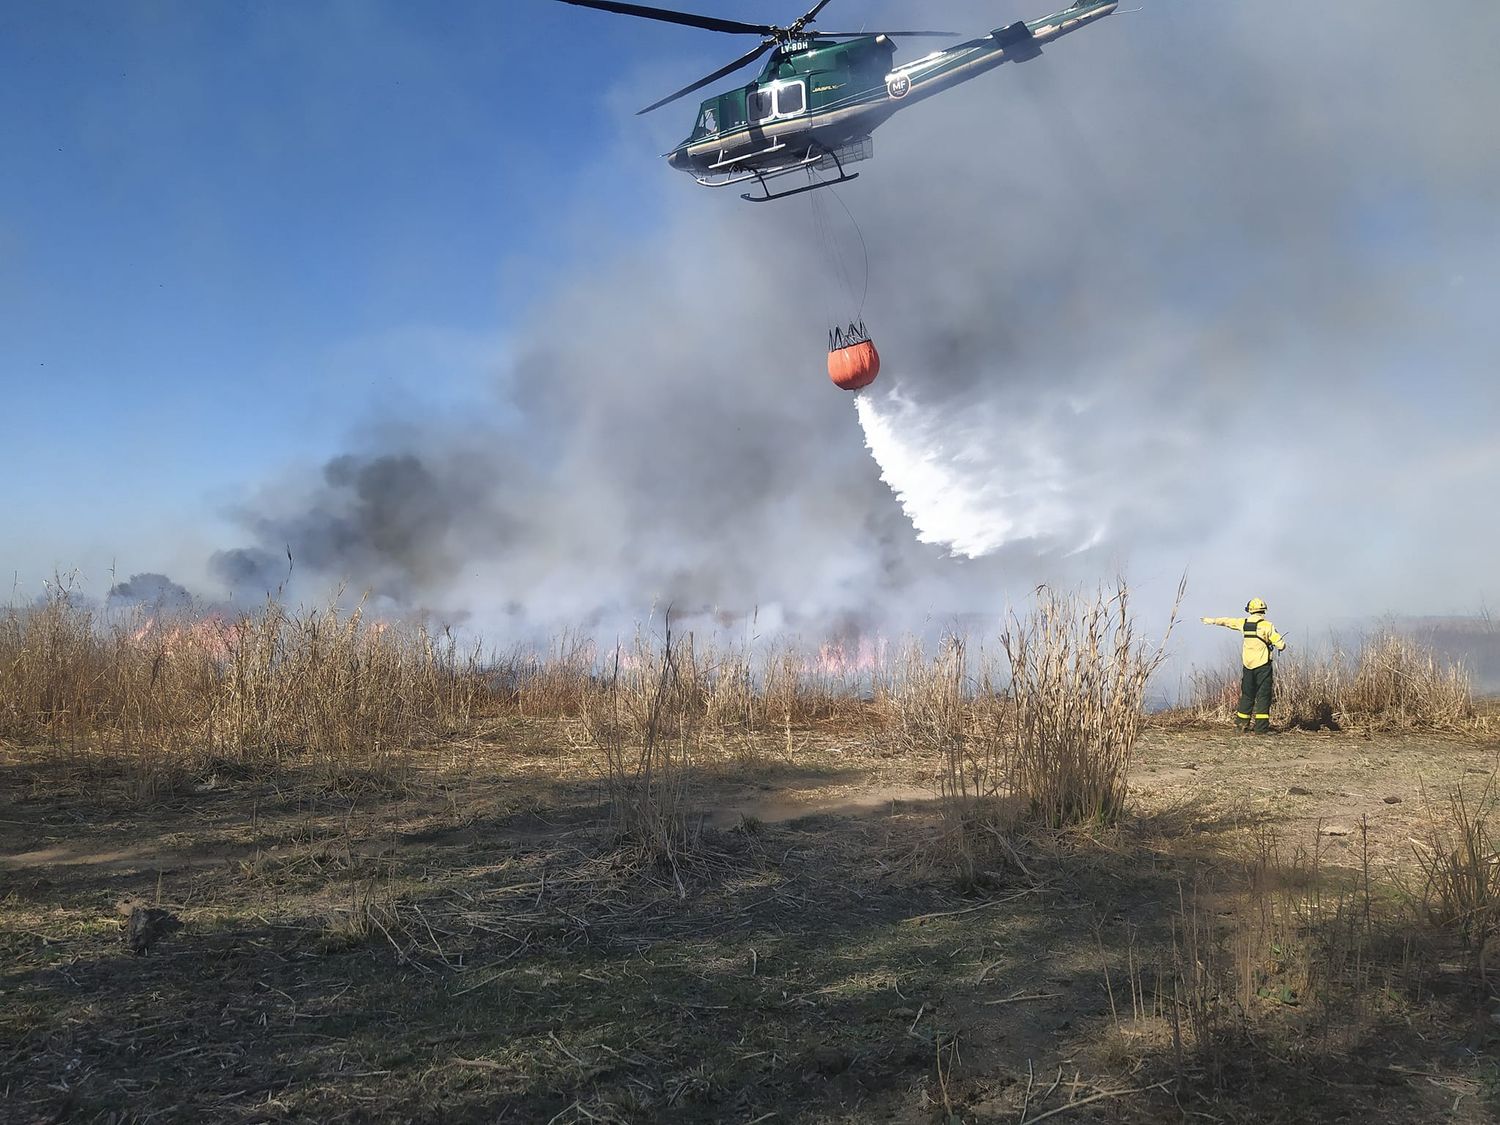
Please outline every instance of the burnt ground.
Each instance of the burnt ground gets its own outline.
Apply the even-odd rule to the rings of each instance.
[[[1264,739],[1198,730],[1148,732],[1137,758],[1127,822],[1108,832],[1021,835],[976,878],[960,884],[944,844],[934,761],[909,761],[856,736],[808,733],[793,741],[728,745],[693,776],[700,843],[673,868],[620,845],[594,765],[556,724],[515,722],[415,759],[400,776],[329,775],[296,763],[258,771],[213,763],[146,799],[138,777],[101,758],[30,748],[0,755],[0,1117],[7,1121],[820,1122],[1490,1121],[1500,1117],[1500,1029],[1474,953],[1417,917],[1411,843],[1457,783],[1476,793],[1493,772],[1500,743],[1486,736],[1294,734]],[[167,910],[184,924],[131,952],[124,919],[141,903]],[[1248,928],[1292,901],[1323,928]]]

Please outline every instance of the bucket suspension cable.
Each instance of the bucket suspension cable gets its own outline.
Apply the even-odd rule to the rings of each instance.
[[[872,342],[863,321],[851,322],[847,327],[835,326],[829,330],[829,348],[830,352],[864,343]]]
[[[858,238],[862,255],[862,281],[854,316],[846,323],[837,322],[830,313],[827,318],[832,326],[828,333],[828,374],[835,386],[848,391],[858,391],[872,383],[880,371],[880,357],[862,318],[869,285],[869,262],[868,247],[858,223],[844,200],[830,188]],[[811,202],[813,219],[824,254],[841,288],[846,311],[856,304],[851,254],[846,254],[834,232],[834,223],[820,192],[814,192]],[[826,313],[832,286],[823,288]]]
[[[859,244],[860,256],[857,265],[852,250],[839,235],[834,215],[821,192],[814,193],[810,200],[813,220],[822,252],[845,299],[855,307],[855,316],[861,316],[868,296],[869,282],[869,251],[862,230],[847,204],[837,190],[831,187],[827,190],[839,204]],[[856,286],[856,273],[860,279]]]

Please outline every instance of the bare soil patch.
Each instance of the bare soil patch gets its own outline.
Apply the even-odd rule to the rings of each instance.
[[[1272,978],[1235,1048],[1196,1052],[1130,998],[1161,986],[1163,958],[1197,902],[1232,893],[1266,832],[1318,855],[1337,885],[1405,871],[1430,795],[1491,775],[1500,743],[1475,737],[1289,734],[1267,739],[1208,731],[1149,732],[1133,768],[1129,820],[1117,830],[1022,839],[1024,866],[959,889],[936,843],[936,762],[891,756],[875,739],[823,731],[733,745],[694,769],[703,840],[678,884],[614,840],[598,770],[561,723],[512,722],[412,759],[399,775],[331,777],[293,764],[247,775],[226,762],[150,800],[109,760],[13,747],[0,760],[0,1113],[6,1121],[820,1122],[1494,1121],[1500,1106],[1493,1000],[1460,948],[1410,951],[1425,967],[1345,1019],[1309,1011]],[[165,910],[183,924],[134,954],[126,940],[131,904]]]

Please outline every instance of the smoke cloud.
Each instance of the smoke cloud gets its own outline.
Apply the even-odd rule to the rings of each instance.
[[[1330,9],[1271,0],[1252,6],[1155,4],[1111,19],[894,118],[875,135],[876,158],[840,194],[852,217],[831,224],[836,259],[870,258],[868,297],[846,286],[805,198],[751,208],[658,167],[659,190],[680,197],[670,225],[541,299],[496,356],[490,416],[380,423],[315,478],[270,484],[236,513],[245,538],[215,556],[215,573],[239,593],[281,582],[289,550],[298,573],[414,603],[543,625],[641,618],[654,604],[814,632],[861,622],[890,630],[953,614],[996,611],[1038,582],[1091,583],[1124,571],[1149,593],[1168,590],[1186,568],[1203,613],[1229,613],[1253,593],[1305,627],[1374,612],[1466,612],[1484,599],[1500,535],[1478,512],[1500,481],[1496,378],[1500,149],[1489,141],[1500,93],[1500,9],[1476,4],[1440,22],[1390,0]],[[822,375],[825,328],[862,313],[884,358],[881,380],[855,402]],[[923,7],[923,20],[989,28],[1040,11],[941,2]],[[660,96],[642,85],[630,105]]]
[[[160,573],[147,572],[132,575],[124,582],[114,584],[107,592],[106,601],[110,606],[141,606],[158,612],[187,609],[194,604],[193,596],[186,588]]]

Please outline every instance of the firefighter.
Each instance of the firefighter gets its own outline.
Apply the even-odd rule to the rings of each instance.
[[[1243,636],[1242,657],[1243,670],[1239,708],[1236,714],[1236,724],[1241,731],[1253,730],[1257,733],[1270,733],[1270,709],[1273,697],[1273,676],[1272,649],[1283,652],[1286,646],[1285,639],[1266,618],[1267,606],[1263,599],[1257,597],[1249,600],[1245,608],[1248,616],[1241,618],[1201,618],[1203,623],[1239,630]]]

